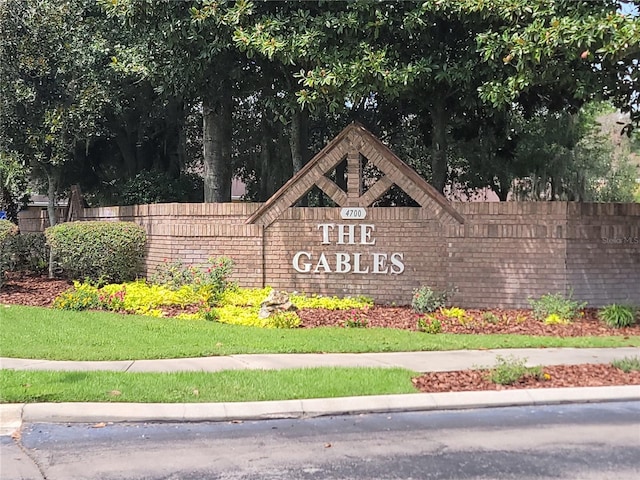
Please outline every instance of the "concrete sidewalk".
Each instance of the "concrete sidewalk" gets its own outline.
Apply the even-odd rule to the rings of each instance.
[[[528,365],[548,365],[592,363],[601,364],[626,357],[640,356],[640,348],[636,347],[620,348],[550,348],[491,350],[432,351],[426,352],[357,353],[295,354],[252,354],[176,359],[108,361],[59,361],[0,358],[0,369],[34,370],[96,371],[101,370],[129,372],[163,372],[194,371],[213,372],[225,370],[253,369],[258,370],[338,366],[347,367],[399,367],[421,372],[451,371],[494,366],[497,356],[526,359]]]
[[[352,397],[258,402],[171,404],[87,403],[0,404],[0,435],[10,435],[19,429],[22,422],[70,423],[168,421],[176,422],[250,420],[273,418],[300,418],[309,416],[479,408],[585,402],[626,401],[640,401],[640,386],[601,387],[490,391],[482,392],[460,392]],[[548,365],[593,363],[602,364],[617,359],[640,356],[640,348],[586,349],[566,348],[423,352],[374,353],[360,354],[309,354],[239,355],[186,359],[148,360],[103,362],[75,362],[0,358],[1,369],[86,371],[107,370],[131,372],[219,371],[233,369],[276,369],[331,366],[362,367],[404,367],[418,372],[451,371],[494,366],[497,356],[527,359],[528,365]]]

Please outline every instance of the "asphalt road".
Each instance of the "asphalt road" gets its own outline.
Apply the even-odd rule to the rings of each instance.
[[[328,479],[539,479],[621,480],[640,478],[640,403],[619,403],[507,408],[442,412],[403,413],[235,423],[70,425],[48,424],[25,425],[19,443],[5,437],[2,441],[1,479],[8,480],[43,478],[47,480],[118,479],[178,480],[223,479],[227,480]]]

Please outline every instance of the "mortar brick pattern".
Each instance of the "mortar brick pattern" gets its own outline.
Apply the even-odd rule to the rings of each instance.
[[[348,295],[367,294],[382,302],[409,303],[413,289],[425,284],[441,289],[455,287],[459,290],[452,301],[463,307],[528,307],[528,297],[573,290],[574,297],[595,306],[616,302],[640,304],[640,204],[580,204],[560,202],[456,204],[456,209],[465,216],[465,224],[439,222],[428,209],[403,207],[367,209],[367,219],[361,221],[341,220],[338,208],[287,208],[268,228],[246,223],[246,219],[260,208],[260,204],[179,204],[85,209],[85,220],[131,220],[147,229],[148,240],[145,274],[151,275],[163,260],[181,260],[199,265],[205,263],[209,257],[227,255],[235,261],[234,280],[247,287],[271,285],[277,288],[325,294]],[[337,252],[362,253],[363,259],[374,253],[404,253],[405,271],[400,275],[376,275],[324,273],[302,274],[292,269],[292,256],[299,251],[308,251],[316,256],[323,252],[330,258]],[[374,224],[375,245],[322,245],[318,223]],[[29,214],[21,216],[21,224],[35,221],[40,232],[44,226],[39,217]]]

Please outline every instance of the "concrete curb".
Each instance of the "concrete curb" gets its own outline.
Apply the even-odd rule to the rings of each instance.
[[[427,394],[419,393],[408,394],[232,403],[153,404],[123,403],[70,403],[0,404],[0,436],[12,435],[21,428],[22,422],[39,423],[158,422],[186,422],[276,419],[355,414],[445,410],[553,404],[626,401],[640,401],[640,386],[623,386],[456,392]],[[640,354],[639,347],[579,349],[567,348],[427,352],[400,352],[376,354],[306,354],[242,355],[172,360],[99,362],[58,362],[39,360],[0,358],[0,368],[23,370],[101,370],[150,372],[155,371],[217,371],[231,369],[273,369],[327,366],[354,366],[401,367],[421,372],[459,370],[493,364],[499,354],[528,359],[528,365],[608,363],[612,360]]]
[[[15,410],[20,410],[22,422],[38,423],[161,422],[247,421],[254,420],[299,418],[355,414],[470,409],[516,406],[627,401],[640,401],[640,386],[628,386],[563,388],[471,392],[423,393],[400,395],[391,395],[234,403],[150,404],[116,403],[49,403],[14,405]]]

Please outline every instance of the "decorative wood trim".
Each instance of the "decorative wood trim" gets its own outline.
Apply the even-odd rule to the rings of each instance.
[[[359,199],[359,207],[368,207],[381,197],[385,193],[393,186],[394,182],[389,179],[387,175],[375,181],[377,182],[369,188]]]
[[[347,202],[347,194],[335,183],[331,180],[325,176],[321,176],[316,180],[315,185],[319,188],[325,193],[339,206],[345,206]]]
[[[435,216],[443,223],[453,223],[464,224],[464,219],[443,195],[430,185],[411,168],[396,156],[390,149],[358,123],[352,123],[339,134],[293,177],[256,211],[247,219],[246,224],[256,223],[267,227],[284,211],[293,205],[316,185],[340,206],[370,206],[394,184],[403,190],[424,208],[433,208]],[[376,182],[366,193],[362,194],[362,154],[386,175]],[[325,176],[347,157],[347,193]]]

